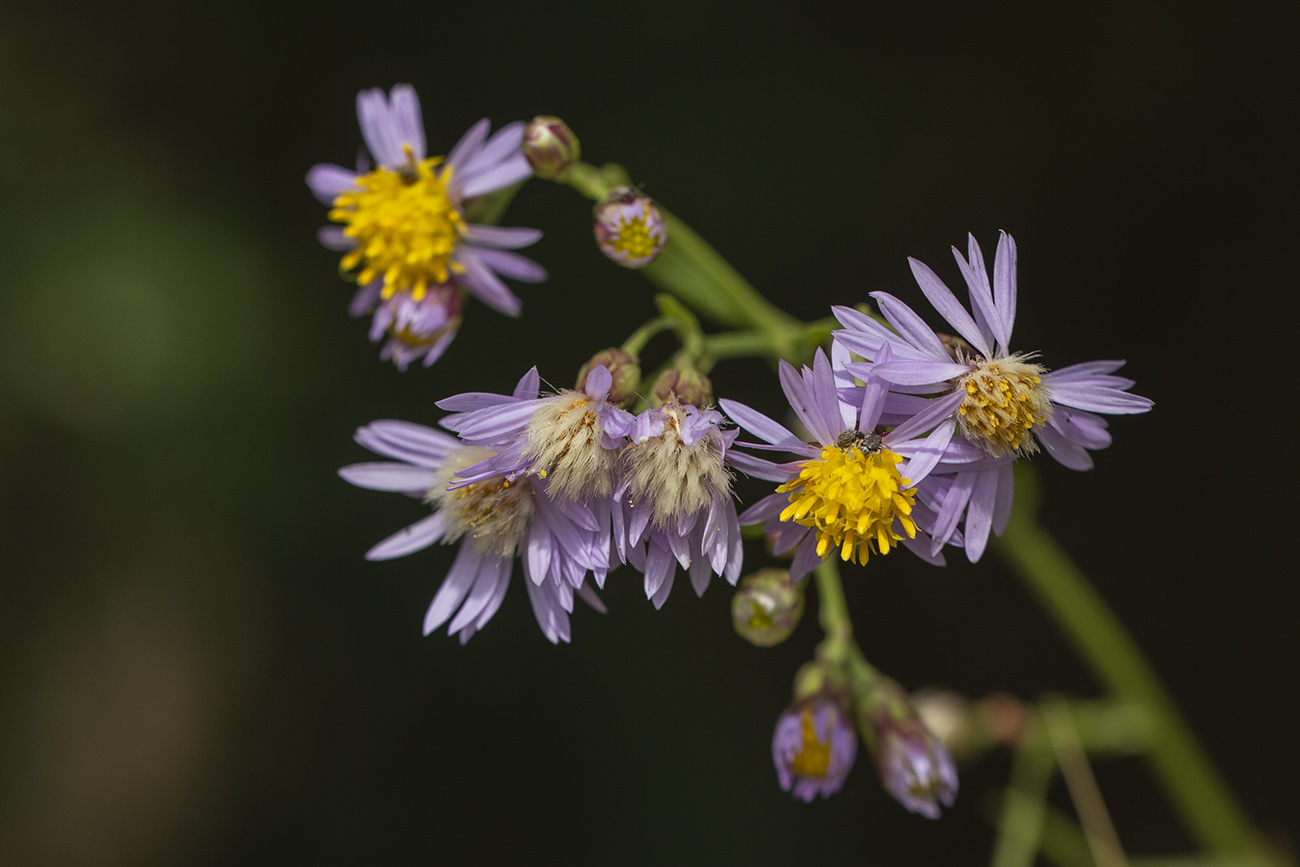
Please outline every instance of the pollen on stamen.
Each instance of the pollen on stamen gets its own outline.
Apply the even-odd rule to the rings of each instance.
[[[790,503],[780,515],[781,521],[791,521],[816,530],[818,556],[823,557],[838,549],[841,559],[865,565],[872,553],[887,554],[903,537],[892,528],[896,519],[909,538],[915,538],[916,525],[910,516],[914,502],[914,492],[908,488],[910,481],[900,475],[897,466],[903,458],[885,447],[868,453],[855,446],[840,448],[832,446],[823,448],[819,459],[803,462],[799,476],[777,488],[777,492],[788,493]]]
[[[501,475],[484,481],[449,489],[458,473],[470,466],[496,454],[493,450],[465,445],[453,452],[434,476],[425,499],[441,512],[446,530],[442,541],[448,545],[467,535],[479,551],[503,557],[513,557],[524,539],[534,512],[533,490],[526,479],[517,479],[513,484]]]
[[[431,286],[448,282],[452,274],[463,273],[464,267],[452,258],[465,228],[462,216],[446,193],[452,170],[436,171],[443,158],[435,157],[416,162],[408,149],[409,163],[395,171],[381,165],[355,182],[360,191],[343,193],[336,198],[328,219],[344,224],[343,234],[356,241],[356,247],[342,258],[340,268],[345,272],[356,271],[355,280],[364,285],[382,277],[384,299],[400,292],[410,292],[415,300],[420,300]]]
[[[971,371],[959,380],[957,387],[965,390],[966,396],[957,410],[962,430],[967,440],[981,447],[992,456],[1003,457],[1015,454],[1028,455],[1038,451],[1038,444],[1032,432],[1050,420],[1053,411],[1050,390],[1041,380],[1047,368],[1026,360],[1030,356],[1016,354],[998,359],[975,361]]]

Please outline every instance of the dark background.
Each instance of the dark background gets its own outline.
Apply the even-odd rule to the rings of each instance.
[[[434,399],[465,390],[506,391],[530,364],[563,386],[592,351],[618,341],[652,313],[647,283],[604,262],[590,241],[588,204],[566,189],[535,181],[521,192],[506,221],[547,231],[532,253],[551,270],[548,284],[519,288],[526,314],[510,321],[477,304],[445,359],[399,376],[345,312],[349,289],[313,236],[325,213],[301,181],[315,161],[351,163],[358,145],[355,91],[407,80],[419,89],[432,152],[444,152],[473,121],[559,113],[580,133],[588,160],[617,160],[781,305],[809,320],[884,287],[921,306],[904,257],[914,254],[958,284],[947,249],[974,230],[991,256],[998,228],[1014,233],[1020,250],[1018,349],[1041,349],[1048,366],[1122,356],[1156,411],[1114,421],[1115,444],[1083,475],[1041,459],[1047,521],[1136,634],[1254,819],[1285,843],[1296,815],[1294,472],[1297,7],[1293,4],[999,4],[961,10],[893,3],[844,8],[704,3],[521,6],[321,3],[292,10],[267,4],[45,4],[0,8],[0,244],[0,862],[39,865],[395,863],[985,863],[992,841],[991,798],[1007,777],[1005,755],[965,769],[958,804],[937,824],[907,814],[883,792],[864,756],[837,798],[804,806],[780,791],[769,761],[770,730],[819,634],[811,617],[787,645],[760,651],[731,634],[725,582],[697,600],[684,585],[655,613],[630,570],[611,576],[607,617],[579,608],[572,647],[546,643],[517,585],[490,626],[464,649],[442,634],[422,639],[419,623],[453,552],[441,548],[385,564],[361,560],[369,545],[424,514],[412,501],[348,487],[333,471],[369,455],[349,439],[355,426],[386,416],[435,423]],[[1096,695],[1097,685],[997,558],[935,570],[902,553],[846,575],[849,600],[866,655],[908,686]],[[1130,853],[1177,852],[1191,845],[1138,760],[1098,763],[1100,783]],[[774,375],[759,363],[723,363],[714,372],[717,391],[779,414]]]

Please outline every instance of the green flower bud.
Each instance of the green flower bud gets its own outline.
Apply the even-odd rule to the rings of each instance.
[[[680,404],[701,407],[711,404],[713,400],[713,393],[710,379],[687,362],[683,361],[677,366],[664,372],[656,379],[651,388],[651,396],[660,405],[675,401]]]
[[[613,381],[607,401],[622,407],[630,405],[635,398],[641,383],[641,372],[638,358],[619,348],[610,348],[596,353],[580,370],[575,388],[581,390],[590,371],[598,366],[604,366],[610,371]]]
[[[804,608],[804,593],[802,584],[796,585],[790,582],[788,569],[767,568],[745,576],[732,600],[733,626],[738,634],[754,645],[766,647],[781,643],[791,635],[801,618]]]
[[[537,177],[548,180],[561,180],[575,162],[580,158],[581,151],[579,139],[568,126],[558,117],[546,115],[536,117],[526,125],[523,152]]]

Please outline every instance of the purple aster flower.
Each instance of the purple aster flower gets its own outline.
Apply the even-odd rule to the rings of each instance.
[[[436,542],[460,544],[460,549],[423,621],[426,636],[450,619],[449,630],[465,642],[491,618],[504,599],[515,557],[520,559],[530,599],[540,627],[551,642],[570,641],[569,617],[575,593],[603,612],[593,587],[584,582],[589,571],[602,583],[609,566],[608,518],[579,503],[552,497],[545,479],[487,471],[493,460],[516,446],[503,438],[499,449],[471,443],[420,425],[398,421],[377,421],[357,431],[357,442],[392,461],[356,464],[339,470],[344,479],[360,487],[405,493],[431,504],[433,513],[373,547],[365,557],[372,560],[392,559],[423,549]],[[513,395],[458,395],[447,403],[516,404],[538,393],[538,374],[534,368],[521,379]]]
[[[734,585],[739,577],[743,558],[741,534],[726,463],[727,450],[738,434],[737,430],[723,431],[720,426],[726,419],[719,413],[674,401],[639,414],[632,425],[629,444],[623,448],[619,466],[622,476],[612,514],[614,534],[620,557],[644,574],[646,594],[659,609],[670,594],[678,565],[687,570],[696,593],[702,595],[714,573],[723,576]]]
[[[1034,361],[1037,353],[1011,353],[1009,345],[1016,312],[1016,245],[1005,231],[998,242],[991,284],[980,248],[972,235],[969,239],[969,260],[954,248],[955,258],[969,289],[972,305],[969,313],[930,268],[914,259],[909,260],[917,282],[931,304],[972,349],[950,349],[913,310],[886,292],[871,293],[893,331],[866,315],[846,307],[834,308],[845,329],[835,332],[835,342],[869,361],[844,365],[848,372],[861,378],[868,370],[890,384],[893,391],[917,395],[940,394],[939,403],[956,416],[965,439],[997,458],[1036,452],[1039,443],[1057,460],[1071,469],[1086,470],[1094,465],[1088,451],[1103,448],[1111,443],[1104,419],[1094,413],[1127,414],[1146,412],[1153,404],[1149,399],[1128,393],[1134,381],[1114,375],[1124,361],[1094,361],[1051,371]],[[886,347],[891,353],[887,360],[880,355]]]
[[[779,718],[773,735],[772,748],[773,761],[783,791],[792,791],[794,797],[809,803],[817,796],[827,797],[839,791],[856,758],[857,736],[841,704],[825,695],[799,702],[786,710]]]
[[[628,187],[617,187],[594,208],[594,234],[599,247],[606,256],[618,264],[631,269],[643,268],[656,259],[667,240],[667,231],[662,214],[652,200]]]
[[[427,157],[419,100],[410,85],[397,85],[387,97],[379,88],[360,92],[357,102],[361,130],[375,167],[354,172],[336,165],[318,164],[307,174],[307,183],[320,200],[331,205],[330,220],[343,225],[322,228],[318,236],[326,247],[345,252],[340,268],[354,273],[360,287],[351,304],[354,316],[374,312],[373,340],[389,335],[384,354],[404,369],[413,359],[432,365],[456,333],[464,294],[471,294],[504,314],[518,316],[521,302],[501,280],[503,276],[526,282],[540,282],[547,276],[541,266],[511,251],[534,243],[541,236],[540,230],[476,225],[464,220],[464,202],[525,180],[533,173],[522,151],[524,123],[511,123],[489,137],[489,120],[481,120],[465,134],[446,157]]]
[[[794,412],[816,441],[808,444],[769,417],[735,401],[719,401],[729,417],[767,443],[737,445],[790,452],[801,459],[780,465],[747,454],[731,452],[728,462],[751,476],[782,483],[775,493],[761,500],[739,517],[741,524],[764,522],[764,531],[775,537],[774,552],[779,555],[794,550],[791,579],[801,579],[836,548],[842,559],[866,563],[871,553],[887,554],[899,542],[928,561],[942,563],[924,539],[935,514],[915,499],[915,489],[942,460],[956,460],[948,452],[953,427],[940,424],[952,411],[936,401],[922,401],[915,412],[887,417],[895,426],[883,436],[875,432],[886,416],[888,390],[886,382],[868,373],[853,402],[842,399],[828,358],[818,349],[813,368],[798,372],[784,360],[780,368],[781,385]]]
[[[925,725],[910,698],[900,685],[888,678],[882,678],[880,685],[869,697],[860,700],[859,711],[861,724],[883,785],[908,810],[931,819],[940,819],[940,805],[952,806],[958,789],[958,780],[954,764],[946,747]]]

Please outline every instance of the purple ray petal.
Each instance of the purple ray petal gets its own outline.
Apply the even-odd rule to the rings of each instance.
[[[756,435],[768,443],[783,449],[801,451],[805,450],[805,443],[783,426],[757,411],[743,404],[727,399],[721,399],[718,403],[726,415],[746,430]]]
[[[1017,297],[1017,248],[1012,236],[1002,230],[995,256],[993,283],[994,302],[1001,320],[1001,332],[1008,341],[999,345],[1000,354],[1009,353],[1009,341],[1013,332],[1016,315]]]
[[[345,192],[360,190],[356,185],[357,174],[338,165],[321,163],[312,167],[307,174],[306,182],[317,199],[327,205],[332,204],[339,195]]]
[[[340,469],[338,473],[343,479],[356,486],[373,490],[399,492],[413,494],[421,494],[427,491],[434,474],[429,468],[402,463],[375,462],[353,464]]]
[[[371,451],[386,457],[434,469],[438,468],[449,453],[460,445],[457,439],[434,429],[408,422],[392,420],[378,420],[357,430],[354,437],[357,442]]]
[[[901,385],[929,385],[938,386],[950,380],[968,373],[972,368],[949,361],[935,361],[897,361],[876,365],[873,369],[876,374],[890,383]]]
[[[818,405],[808,381],[788,362],[782,359],[779,365],[779,377],[785,394],[796,415],[817,441],[824,446],[834,443],[842,427],[832,431],[818,410]]]
[[[800,542],[790,566],[790,581],[796,583],[801,580],[814,570],[824,559],[816,553],[817,541],[815,534],[810,533]]]
[[[456,177],[463,162],[472,152],[476,151],[485,139],[490,128],[490,122],[486,117],[476,123],[465,133],[448,154],[444,164],[453,168],[453,179]]]
[[[985,336],[985,343],[991,347],[997,342],[1001,343],[997,325],[1000,320],[993,299],[986,266],[978,243],[972,234],[968,234],[969,261],[963,257],[958,249],[953,246],[952,251],[968,287],[971,298],[971,311],[976,322]]]
[[[409,144],[417,163],[426,157],[426,143],[419,100],[413,87],[408,84],[398,84],[392,88],[389,98],[389,113],[393,130],[398,140],[398,145]]]
[[[427,636],[439,627],[454,613],[469,592],[480,572],[486,557],[475,550],[472,545],[464,544],[460,549],[454,562],[426,613],[423,626],[423,634]]]
[[[469,224],[465,232],[465,240],[478,246],[500,249],[517,249],[529,246],[537,242],[542,236],[542,230],[530,228],[493,226],[476,224]]]
[[[991,348],[989,342],[972,317],[938,276],[925,264],[913,258],[909,258],[912,273],[923,293],[932,305],[957,332],[985,357],[989,357]]]
[[[1053,420],[1049,420],[1047,425],[1037,429],[1035,433],[1047,452],[1060,463],[1068,468],[1079,471],[1091,470],[1094,465],[1093,459],[1084,448],[1071,442],[1059,431],[1053,426]]]
[[[509,316],[518,316],[522,307],[521,302],[480,258],[478,252],[468,245],[461,245],[457,253],[457,260],[465,269],[465,273],[459,276],[459,282],[479,299],[497,311]]]
[[[965,549],[970,563],[978,562],[983,553],[987,543],[997,505],[996,499],[999,489],[998,478],[999,470],[985,470],[973,474],[975,477],[965,521]]]
[[[409,554],[427,547],[440,539],[444,532],[443,520],[440,513],[434,513],[407,527],[372,547],[365,555],[365,559],[372,561],[392,559]]]
[[[532,169],[523,154],[516,156],[488,170],[476,173],[471,177],[458,185],[462,196],[466,198],[483,195],[525,180],[532,175]]]
[[[930,327],[908,306],[887,292],[871,292],[871,296],[877,303],[886,319],[911,346],[932,358],[943,361],[951,361],[946,349]]]
[[[1054,402],[1084,410],[1114,414],[1134,414],[1149,411],[1154,402],[1147,398],[1117,390],[1071,382],[1059,383],[1053,380],[1051,384],[1052,397]]]

